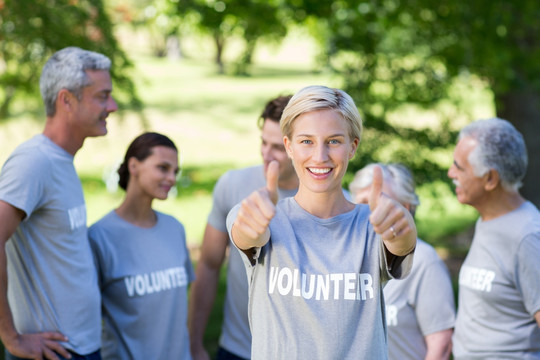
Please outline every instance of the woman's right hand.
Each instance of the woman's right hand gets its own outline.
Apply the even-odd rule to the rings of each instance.
[[[268,242],[270,234],[268,229],[270,222],[275,215],[278,196],[277,188],[279,172],[279,163],[273,160],[268,166],[266,174],[266,187],[255,191],[242,201],[241,205],[231,231],[233,240],[238,247],[243,250],[247,250],[256,247],[262,247]]]

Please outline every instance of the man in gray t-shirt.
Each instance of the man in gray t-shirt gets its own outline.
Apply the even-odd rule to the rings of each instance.
[[[527,168],[527,156],[524,140],[520,133],[507,121],[494,118],[474,122],[462,129],[454,154],[454,163],[448,173],[456,186],[456,194],[459,202],[473,206],[480,213],[471,247],[459,274],[459,295],[458,310],[453,341],[453,352],[455,360],[466,359],[540,359],[540,256],[540,213],[536,207],[521,196],[518,190]]]
[[[85,138],[106,135],[106,117],[118,108],[111,94],[110,60],[103,55],[70,46],[55,53],[44,66],[40,81],[40,87],[46,109],[47,119],[43,132],[22,144],[13,152],[4,165],[0,177],[0,280],[0,338],[7,351],[6,358],[52,358],[53,353],[66,358],[77,359],[86,358],[99,359],[101,322],[99,290],[87,236],[85,203],[81,184],[73,165],[74,154],[82,147]]]
[[[189,315],[189,324],[191,348],[194,359],[209,359],[203,344],[203,336],[215,298],[220,270],[224,262],[227,249],[230,248],[227,272],[227,288],[224,309],[224,314],[218,359],[250,358],[251,350],[251,334],[247,317],[248,287],[245,269],[237,249],[230,244],[226,226],[226,217],[231,209],[254,191],[266,185],[265,171],[271,160],[279,161],[280,167],[278,190],[280,198],[296,195],[298,184],[298,178],[284,148],[279,122],[283,111],[291,96],[280,96],[268,102],[261,116],[261,153],[264,165],[229,171],[218,180],[213,193],[213,204],[205,231],[201,249],[201,254],[196,270],[196,277],[190,288]]]

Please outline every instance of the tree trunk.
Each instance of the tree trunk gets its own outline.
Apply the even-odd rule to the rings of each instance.
[[[244,50],[238,59],[236,65],[235,75],[245,76],[249,75],[249,68],[252,63],[253,54],[254,54],[258,38],[256,37],[253,39],[246,40],[246,45]]]
[[[10,106],[14,96],[16,88],[13,86],[9,85],[7,86],[6,86],[4,90],[5,94],[4,99],[1,105],[0,106],[0,122],[5,120],[9,117],[10,111]]]
[[[533,203],[540,208],[540,93],[532,89],[528,88],[510,92],[505,94],[496,95],[497,116],[510,121],[523,136],[527,147],[529,161],[528,166],[527,174],[524,180],[524,185],[520,192],[525,198]]]
[[[222,57],[225,43],[224,37],[219,34],[218,32],[214,32],[214,40],[216,47],[216,51],[215,60],[216,64],[218,67],[218,73],[220,74],[225,74],[223,61]]]

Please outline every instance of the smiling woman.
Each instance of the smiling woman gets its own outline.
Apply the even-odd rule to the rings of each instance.
[[[102,353],[104,358],[122,358],[161,359],[169,358],[190,359],[187,325],[187,286],[193,279],[193,270],[186,244],[185,231],[183,225],[173,217],[154,210],[151,205],[154,199],[165,200],[175,183],[178,170],[178,155],[176,145],[167,137],[157,133],[143,133],[132,142],[118,171],[120,187],[126,191],[125,199],[117,209],[110,212],[89,229],[89,236],[95,260],[102,297],[103,325]],[[147,310],[160,308],[157,312]]]
[[[253,193],[229,213],[227,224],[233,242],[242,253],[250,282],[249,315],[253,339],[252,359],[295,358],[356,359],[361,353],[363,358],[387,359],[386,331],[382,287],[388,279],[405,277],[410,270],[416,239],[416,229],[410,213],[396,201],[381,193],[383,182],[380,168],[376,177],[375,190],[367,206],[353,204],[346,199],[341,188],[341,182],[349,161],[354,155],[359,144],[362,126],[360,116],[352,99],[343,91],[322,86],[312,86],[303,89],[293,96],[282,114],[281,125],[286,149],[301,183],[295,198],[286,198],[276,203],[276,195],[279,164],[273,161],[266,171],[267,186]]]

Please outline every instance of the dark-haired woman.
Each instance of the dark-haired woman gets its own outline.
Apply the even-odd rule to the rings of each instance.
[[[187,325],[187,288],[193,277],[193,270],[186,244],[184,226],[171,216],[156,211],[151,207],[154,199],[164,200],[175,183],[178,170],[178,155],[176,145],[167,137],[157,133],[143,133],[132,142],[118,171],[120,185],[127,193],[121,205],[89,228],[89,236],[95,259],[102,296],[102,305],[104,325],[102,340],[102,359],[190,359]]]

